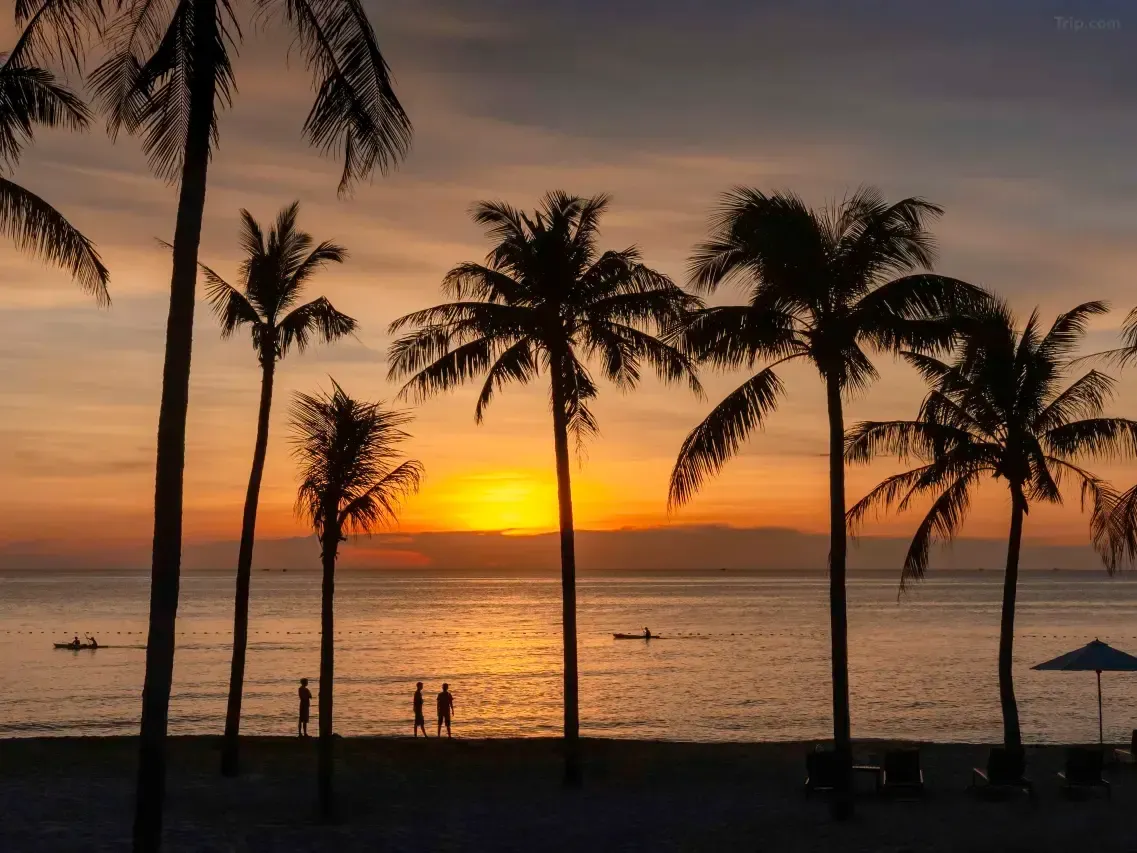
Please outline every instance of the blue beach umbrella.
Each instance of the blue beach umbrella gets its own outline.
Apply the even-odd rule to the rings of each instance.
[[[1078,649],[1032,667],[1033,670],[1070,671],[1095,671],[1097,676],[1099,720],[1099,744],[1104,743],[1102,710],[1101,675],[1102,671],[1137,671],[1137,657],[1118,650],[1096,639],[1090,643]]]

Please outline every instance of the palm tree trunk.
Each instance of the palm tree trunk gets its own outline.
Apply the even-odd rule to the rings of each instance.
[[[845,513],[844,430],[841,388],[837,379],[831,376],[826,378],[830,452],[830,591],[831,657],[834,745],[842,771],[839,789],[833,799],[835,817],[848,817],[852,811],[852,759],[848,661],[846,574],[847,543]]]
[[[579,786],[582,781],[582,775],[579,736],[579,703],[576,616],[575,559],[574,529],[567,427],[566,399],[557,382],[559,374],[554,371],[552,386],[555,454],[558,490],[562,576],[562,615],[564,670],[564,781],[567,786]]]
[[[334,598],[335,570],[340,534],[335,510],[325,514],[322,544],[322,565],[323,569],[321,615],[321,644],[318,705],[319,717],[318,742],[318,780],[319,812],[321,820],[331,822],[334,812],[333,769],[334,764],[333,743],[334,622]]]
[[[210,48],[216,41],[216,0],[195,0],[194,37],[198,53],[194,66],[204,71],[191,82],[191,98],[174,240],[171,286],[157,444],[154,529],[149,624],[141,718],[133,841],[134,853],[151,853],[160,849],[165,781],[165,747],[174,662],[176,617],[179,596],[184,458],[198,249],[205,201],[215,87]]]
[[[1017,705],[1013,682],[1013,651],[1018,569],[1024,516],[1025,501],[1020,488],[1012,486],[1012,514],[1003,592],[998,665],[1000,698],[1003,719],[1004,745],[1010,749],[1022,749],[1022,744]]]
[[[252,467],[245,501],[236,580],[232,660],[221,769],[223,776],[236,776],[239,771],[239,735],[247,643],[251,569],[259,496],[266,454],[275,365],[275,358],[269,357],[263,362],[263,374],[257,430]]]

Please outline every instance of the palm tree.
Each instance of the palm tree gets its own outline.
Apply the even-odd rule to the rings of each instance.
[[[291,415],[296,457],[300,465],[302,478],[297,500],[297,512],[312,524],[321,546],[322,569],[321,642],[318,707],[319,711],[318,765],[320,814],[324,820],[332,818],[334,630],[334,589],[336,558],[345,532],[366,533],[395,522],[401,501],[419,489],[424,469],[417,460],[402,460],[398,445],[410,436],[400,428],[411,420],[406,413],[383,408],[382,404],[352,400],[334,380],[332,394],[296,394]]]
[[[1137,561],[1137,485],[1122,493],[1109,496],[1095,518],[1095,543],[1110,574],[1116,573],[1124,564]],[[1121,327],[1122,346],[1074,361],[1078,363],[1102,358],[1121,368],[1131,366],[1137,359],[1137,307],[1128,313]]]
[[[830,599],[835,749],[846,767],[852,767],[847,656],[845,490],[842,457],[844,396],[867,386],[877,375],[866,349],[892,352],[903,346],[925,349],[944,345],[953,338],[949,314],[984,298],[981,290],[957,280],[931,274],[893,275],[931,267],[936,251],[926,224],[943,210],[917,197],[890,204],[875,189],[862,189],[826,211],[813,211],[796,195],[780,192],[768,195],[754,189],[738,188],[726,194],[712,219],[709,239],[697,247],[689,265],[694,288],[712,294],[726,281],[739,281],[747,288],[747,304],[706,308],[694,314],[675,336],[682,349],[701,361],[725,369],[763,367],[719,403],[683,443],[670,481],[669,504],[673,509],[691,500],[705,479],[718,472],[752,431],[763,426],[785,392],[777,367],[802,359],[814,365],[825,384],[829,426],[830,488]],[[846,790],[851,783],[851,770],[843,775]],[[841,810],[847,811],[850,801],[840,796]]]
[[[886,479],[848,511],[850,527],[856,527],[871,509],[893,506],[905,511],[915,500],[930,499],[932,505],[916,530],[904,563],[901,583],[925,577],[931,544],[950,541],[963,525],[976,487],[986,475],[1007,483],[1011,512],[1002,606],[998,669],[1005,746],[1021,750],[1022,742],[1012,674],[1015,608],[1019,559],[1024,519],[1033,503],[1062,504],[1062,487],[1069,480],[1079,485],[1083,507],[1092,506],[1092,538],[1100,550],[1108,539],[1105,518],[1116,497],[1107,484],[1081,466],[1082,460],[1137,456],[1137,421],[1102,416],[1113,389],[1113,379],[1093,369],[1064,387],[1071,355],[1084,335],[1088,319],[1107,310],[1103,302],[1086,302],[1059,316],[1044,334],[1036,310],[1020,332],[1014,316],[1005,305],[994,305],[989,314],[968,323],[958,351],[950,363],[922,354],[904,353],[931,386],[915,421],[865,422],[852,427],[846,440],[845,459],[860,464],[882,454],[921,461],[919,466]]]
[[[356,330],[356,320],[337,311],[325,297],[296,305],[313,275],[328,263],[343,263],[347,250],[328,240],[315,245],[312,236],[296,228],[299,202],[294,202],[280,212],[266,239],[262,227],[247,210],[241,210],[242,224],[240,242],[246,257],[241,266],[242,290],[232,287],[208,267],[201,265],[208,281],[206,294],[221,324],[223,338],[231,336],[239,327],[248,325],[262,372],[262,387],[253,460],[244,507],[237,568],[232,665],[222,756],[222,774],[233,777],[238,772],[238,741],[247,640],[249,595],[257,509],[266,453],[275,366],[294,346],[301,354],[313,338],[330,343]]]
[[[569,436],[580,444],[598,431],[589,404],[599,391],[585,362],[595,359],[606,378],[625,391],[638,385],[642,363],[650,365],[665,381],[687,380],[696,391],[699,387],[688,358],[655,334],[681,319],[697,302],[663,275],[643,265],[637,249],[598,251],[599,221],[608,206],[608,197],[578,198],[559,191],[547,194],[532,217],[503,202],[480,202],[472,213],[494,244],[484,264],[462,262],[444,277],[443,291],[455,301],[404,316],[390,325],[391,332],[418,327],[390,345],[390,378],[410,377],[400,393],[420,400],[485,375],[474,411],[478,424],[495,392],[510,382],[526,384],[543,372],[549,376],[558,492],[563,598],[565,779],[571,785],[580,781],[574,534],[569,461]]]
[[[33,141],[35,125],[81,131],[89,125],[89,112],[83,101],[67,88],[57,82],[50,72],[34,64],[33,59],[36,31],[29,26],[21,35],[12,51],[0,57],[0,231],[20,249],[68,270],[83,290],[94,295],[99,305],[109,305],[107,286],[109,275],[91,241],[45,200],[9,179],[8,174],[15,168],[26,145]]]
[[[140,735],[134,835],[135,851],[160,849],[165,777],[165,741],[173,670],[176,616],[179,593],[184,452],[197,265],[209,161],[218,142],[218,112],[230,105],[235,86],[233,59],[242,37],[233,0],[116,0],[117,15],[104,27],[107,57],[91,75],[92,90],[107,113],[111,137],[122,131],[140,135],[153,172],[179,187],[157,448],[150,616]],[[302,129],[307,140],[325,153],[339,155],[344,162],[338,189],[345,194],[362,178],[388,169],[407,152],[412,128],[394,92],[389,71],[360,0],[250,0],[262,22],[286,23],[315,85],[315,100]],[[103,0],[17,0],[17,15],[32,20],[38,33],[36,45],[78,58],[82,41],[102,12]]]

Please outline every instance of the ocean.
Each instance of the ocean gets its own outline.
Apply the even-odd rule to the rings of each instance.
[[[703,573],[585,575],[578,581],[582,733],[587,736],[703,741],[823,739],[831,733],[827,585],[825,574]],[[433,695],[447,681],[455,698],[454,735],[472,737],[557,735],[561,727],[560,580],[550,577],[468,577],[452,574],[342,572],[337,580],[336,730],[343,735],[410,735],[414,682],[426,682],[428,725]],[[898,599],[895,573],[854,573],[849,584],[851,698],[854,737],[993,743],[1001,738],[996,666],[1002,574],[990,572],[942,572]],[[144,665],[148,575],[128,572],[22,573],[0,572],[0,657],[4,681],[0,736],[129,734],[137,730]],[[1087,742],[1098,737],[1094,673],[1031,672],[1030,666],[1098,638],[1137,654],[1137,581],[1089,572],[1025,572],[1019,590],[1015,674],[1024,739],[1036,743]],[[242,732],[253,734],[293,734],[299,678],[318,682],[320,585],[318,572],[255,572]],[[230,658],[233,582],[231,571],[183,575],[170,729],[177,734],[216,734],[223,729]],[[1107,740],[1126,741],[1137,724],[1137,672],[1102,675]],[[105,648],[75,652],[51,647],[76,635],[93,634]],[[664,640],[613,641],[612,632],[637,632],[647,626]]]

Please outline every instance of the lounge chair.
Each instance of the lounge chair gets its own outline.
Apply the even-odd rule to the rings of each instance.
[[[806,756],[807,776],[805,783],[805,792],[807,797],[816,792],[831,792],[837,789],[840,782],[840,764],[836,752],[828,750],[809,751]]]
[[[1062,781],[1062,790],[1068,795],[1078,792],[1091,792],[1095,789],[1104,789],[1107,798],[1111,798],[1111,785],[1103,776],[1104,755],[1100,749],[1072,748],[1067,753],[1065,771],[1057,773]]]
[[[1014,750],[1000,747],[991,749],[986,769],[973,768],[970,786],[971,790],[1005,794],[1020,791],[1026,793],[1029,798],[1033,799],[1034,795],[1033,783],[1025,776],[1025,753],[1021,750]]]
[[[1132,735],[1129,749],[1115,749],[1115,759],[1118,763],[1131,764],[1137,763],[1137,729],[1133,729]]]
[[[898,794],[907,793],[922,796],[924,792],[924,782],[920,759],[919,749],[898,749],[885,752],[880,788],[881,792],[887,794]]]

